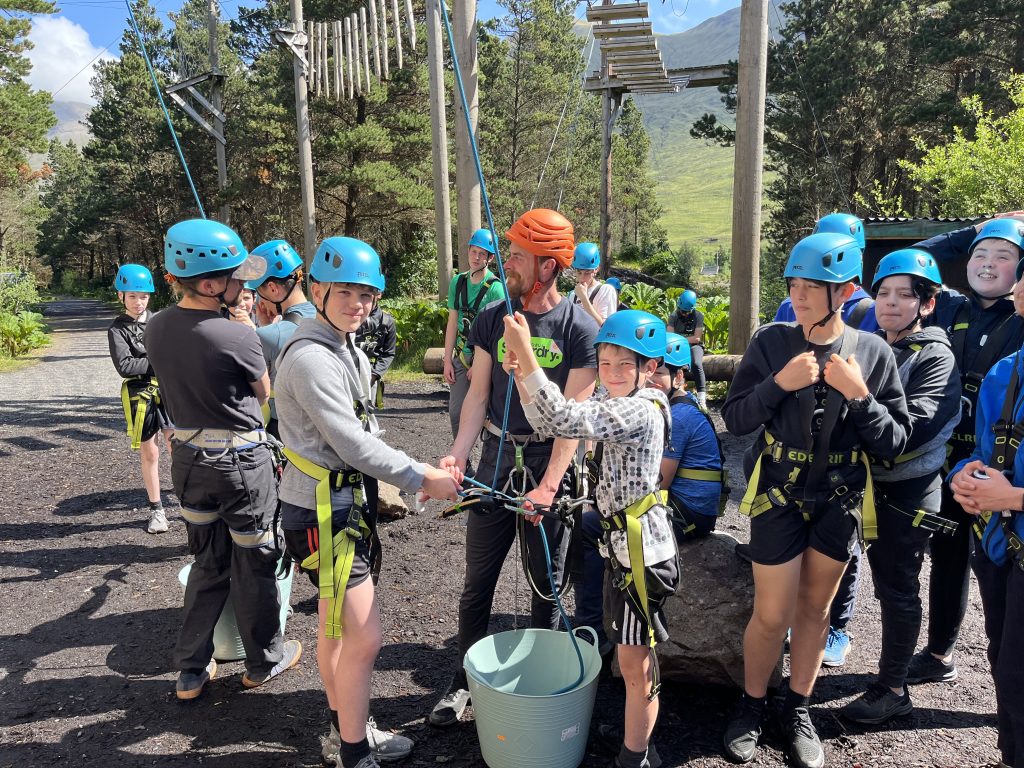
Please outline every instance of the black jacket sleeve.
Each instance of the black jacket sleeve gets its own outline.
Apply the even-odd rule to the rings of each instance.
[[[115,325],[108,328],[108,341],[111,358],[115,368],[121,377],[127,378],[152,374],[148,357],[144,356],[139,357],[137,352],[133,350],[122,330]]]
[[[971,244],[977,235],[977,231],[973,225],[964,228],[941,234],[914,244],[914,248],[920,248],[927,251],[940,263],[954,261],[966,257]]]
[[[906,399],[910,420],[910,436],[905,450],[911,451],[928,442],[941,432],[951,419],[956,418],[960,411],[960,379],[954,356],[948,347],[938,344],[928,344],[919,354],[911,370],[906,389]]]
[[[395,322],[393,316],[387,312],[382,312],[381,325],[377,332],[377,344],[378,344],[376,361],[371,375],[381,379],[394,362],[397,346],[397,335]]]
[[[860,335],[858,350],[854,353],[863,370],[868,391],[873,394],[866,408],[847,409],[848,418],[855,428],[864,447],[873,455],[888,459],[894,459],[904,451],[910,431],[910,418],[904,393],[899,377],[894,356],[886,343],[878,337],[859,331]]]
[[[787,344],[783,334],[778,331],[782,326],[769,325],[757,331],[752,339],[737,368],[725,402],[722,408],[722,416],[728,431],[735,435],[745,435],[755,431],[769,423],[784,400],[791,395],[776,384],[773,377],[792,357],[788,356],[778,369],[774,371],[766,355],[773,342]]]

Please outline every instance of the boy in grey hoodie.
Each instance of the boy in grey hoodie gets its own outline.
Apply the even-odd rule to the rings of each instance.
[[[381,645],[381,625],[373,581],[379,566],[380,544],[375,532],[377,478],[410,492],[422,489],[430,497],[456,499],[459,486],[448,472],[416,461],[381,441],[369,406],[371,365],[363,352],[354,345],[352,336],[384,288],[379,258],[372,247],[354,238],[332,237],[320,244],[311,269],[311,292],[318,318],[303,320],[278,357],[275,393],[279,425],[289,462],[280,486],[281,521],[287,548],[320,591],[317,661],[331,710],[332,722],[323,757],[343,768],[373,768],[379,759],[397,759],[407,754],[412,744],[398,745],[367,722],[372,667]],[[319,552],[333,542],[333,556],[321,558]]]

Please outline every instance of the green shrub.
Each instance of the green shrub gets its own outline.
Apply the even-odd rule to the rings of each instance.
[[[631,309],[646,311],[667,321],[668,317],[674,309],[675,305],[664,290],[644,283],[632,283],[625,286],[620,296],[620,301]]]
[[[400,364],[404,361],[421,356],[427,348],[443,346],[448,314],[448,310],[444,303],[434,300],[387,299],[381,302],[382,308],[392,314],[395,320],[397,340],[396,364]]]
[[[707,352],[713,354],[724,354],[728,352],[729,334],[729,302],[724,298],[714,296],[710,297],[701,297],[698,301],[697,308],[703,313],[704,327],[703,345]]]
[[[677,257],[670,250],[666,250],[655,253],[643,262],[643,271],[649,275],[670,282],[678,282],[679,263]]]
[[[40,301],[34,278],[30,274],[12,273],[0,273],[0,313],[6,313],[15,314],[27,310]]]
[[[16,313],[0,312],[0,356],[14,358],[25,354],[48,343],[48,337],[45,331],[42,314],[26,311]]]

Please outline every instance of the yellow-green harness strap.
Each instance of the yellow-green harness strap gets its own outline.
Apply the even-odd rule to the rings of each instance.
[[[877,516],[872,474],[870,463],[866,454],[862,453],[861,460],[866,472],[865,489],[861,507],[861,529],[863,541],[868,542],[874,541],[878,537],[877,522]]]
[[[701,481],[716,482],[725,482],[725,474],[724,470],[703,469],[689,468],[679,468],[676,473],[677,478]]]
[[[141,445],[146,413],[150,402],[160,404],[158,384],[156,378],[151,378],[149,383],[132,398],[129,389],[129,382],[138,380],[125,379],[122,383],[121,398],[127,426],[127,433],[131,442],[131,449],[138,450]],[[132,404],[133,400],[138,402],[133,414]]]
[[[319,597],[329,601],[325,627],[325,636],[329,639],[340,639],[342,635],[342,620],[345,591],[354,560],[356,540],[370,535],[370,530],[360,513],[357,531],[350,525],[332,536],[332,523],[331,482],[332,472],[300,456],[286,447],[283,451],[288,460],[297,470],[318,481],[315,491],[317,517],[320,548],[301,563],[302,568],[318,570]],[[361,507],[363,503],[361,486],[353,487],[354,505]],[[331,542],[333,557],[320,557],[326,542]]]

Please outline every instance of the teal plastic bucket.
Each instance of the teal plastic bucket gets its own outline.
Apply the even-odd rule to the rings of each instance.
[[[601,665],[596,634],[590,627],[580,627],[574,632],[590,634],[592,642],[580,638],[578,644],[584,660],[584,676],[579,685],[563,693],[552,694],[573,684],[579,676],[579,662],[570,637],[566,632],[538,629],[515,630],[489,636],[475,643],[466,654],[464,661],[483,760],[491,768],[576,768],[584,758]]]
[[[235,661],[247,658],[245,650],[238,632],[235,614],[232,601],[229,596],[214,631],[214,648],[213,657],[219,661]],[[281,631],[284,632],[290,605],[290,597],[294,568],[289,568],[285,576],[278,576],[277,583],[281,606],[280,617]],[[185,586],[192,566],[192,562],[179,571],[178,581]]]

